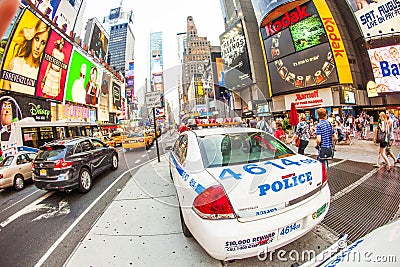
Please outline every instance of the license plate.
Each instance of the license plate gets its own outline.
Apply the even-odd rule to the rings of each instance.
[[[278,232],[279,238],[283,238],[289,235],[290,235],[295,232],[299,231],[302,227],[302,220],[300,220],[296,222],[281,228],[279,228]]]
[[[47,176],[47,170],[45,169],[40,169],[40,176]]]

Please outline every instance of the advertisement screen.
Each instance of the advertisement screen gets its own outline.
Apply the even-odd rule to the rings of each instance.
[[[94,56],[100,59],[101,58],[106,58],[107,51],[108,45],[108,40],[104,33],[101,31],[97,24],[92,24],[94,25],[91,39],[89,47],[89,49],[94,51]]]
[[[101,86],[101,90],[99,100],[98,117],[99,121],[108,121],[109,117],[109,99],[111,88],[111,76],[107,72],[103,72],[103,74]]]
[[[319,87],[339,83],[352,83],[352,78],[346,52],[336,24],[325,1],[309,1],[303,4],[296,1],[286,6],[275,11],[275,19],[269,20],[270,16],[266,17],[260,29],[262,35],[268,63],[268,68],[270,79],[270,85],[272,94],[278,94],[298,89],[305,89],[311,87]],[[282,14],[282,10],[289,10],[287,11]],[[278,17],[279,10],[281,12]]]
[[[0,93],[1,125],[8,125],[7,118],[9,118],[9,121],[16,121],[28,117],[33,117],[37,121],[51,121],[51,113],[50,102],[32,97],[22,96],[24,95],[13,94],[12,92],[2,91]],[[8,115],[11,114],[11,116]]]
[[[45,48],[51,31],[49,25],[42,21],[28,9],[25,10],[17,25],[12,37],[10,35],[10,43],[6,52],[4,55],[0,83],[0,87],[4,89],[31,95],[35,95],[35,87],[40,66]]]
[[[368,50],[368,52],[374,75],[376,85],[377,93],[400,92],[400,45],[392,45],[394,46],[389,46],[372,49]]]
[[[225,66],[225,87],[226,87],[232,90],[246,87],[251,84],[251,73],[250,66],[245,38],[243,31],[243,27],[241,21],[238,21],[232,28],[228,29],[225,33],[220,36],[221,47],[221,51],[223,62]]]
[[[269,48],[266,50],[267,60],[270,61],[275,60],[293,53],[295,52],[295,48],[293,42],[289,29],[286,29],[265,40],[264,39],[264,44],[265,48]]]
[[[60,101],[63,101],[64,95],[64,91],[68,67],[72,50],[72,45],[55,31],[52,31],[48,40],[48,42],[44,52],[42,63],[40,68],[36,90],[36,96],[43,97]]]
[[[294,45],[297,52],[301,51],[319,44],[327,42],[328,40],[321,21],[317,15],[313,15],[295,24],[290,26],[290,32],[292,36]]]
[[[79,53],[75,49],[72,54],[72,57],[70,65],[75,67],[71,68],[70,69],[68,77],[66,91],[65,96],[65,100],[83,104],[93,105],[94,106],[98,104],[99,91],[100,86],[102,82],[102,78],[101,74],[95,64]]]
[[[355,92],[351,91],[349,91],[343,90],[343,103],[346,104],[356,104],[355,96]]]
[[[271,11],[280,6],[287,3],[292,2],[292,0],[276,0],[272,1],[260,0],[251,0],[255,12],[256,18],[259,24],[261,23],[266,14],[270,13]]]
[[[367,0],[363,1],[355,0],[347,0],[352,9],[360,27],[364,37],[371,37],[384,35],[390,33],[396,33],[400,32],[400,2],[396,0]]]
[[[273,93],[281,93],[296,89],[312,87],[324,84],[338,83],[338,79],[335,65],[332,53],[330,49],[329,43],[325,43],[306,50],[302,51],[272,62],[268,64]]]
[[[117,82],[113,81],[112,82],[112,111],[121,111],[121,86]]]

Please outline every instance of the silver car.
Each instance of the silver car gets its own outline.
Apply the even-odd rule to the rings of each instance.
[[[23,189],[25,184],[25,180],[32,178],[32,168],[31,164],[32,160],[36,157],[36,153],[26,152],[19,152],[15,155],[7,156],[0,164],[0,188],[5,188],[12,187],[18,191]]]

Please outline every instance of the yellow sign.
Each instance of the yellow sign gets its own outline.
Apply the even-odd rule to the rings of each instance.
[[[335,60],[338,73],[339,81],[341,83],[353,83],[350,67],[345,47],[338,28],[336,23],[329,8],[324,0],[313,0],[314,3],[317,9],[322,21],[328,37]]]
[[[376,83],[373,81],[369,81],[367,84],[367,93],[368,97],[376,97],[378,96]]]

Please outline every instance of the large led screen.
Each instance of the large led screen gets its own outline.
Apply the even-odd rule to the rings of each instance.
[[[274,93],[282,93],[296,89],[314,87],[323,84],[330,84],[338,81],[335,64],[332,53],[330,49],[329,43],[325,43],[318,46],[293,54],[281,59],[272,62],[268,64],[271,82]]]
[[[72,50],[72,45],[59,34],[55,31],[52,31],[49,38],[44,54],[42,63],[40,68],[36,90],[36,96],[43,97],[60,101],[63,101],[65,84],[67,72]]]
[[[93,50],[94,54],[94,56],[100,59],[101,58],[105,59],[106,57],[108,45],[108,40],[104,33],[100,29],[96,23],[93,23],[93,30],[89,47],[90,50]]]
[[[42,21],[28,9],[25,10],[18,23],[9,42],[9,45],[5,55],[4,54],[0,84],[0,88],[31,95],[35,95],[35,87],[40,66],[45,48],[51,31],[49,25]]]
[[[365,37],[372,37],[379,36],[392,33],[392,34],[400,32],[400,1],[396,0],[366,0],[362,1],[356,0],[347,0],[352,9],[364,36]]]
[[[400,92],[400,45],[392,45],[394,46],[389,46],[373,49],[368,50],[369,55],[375,79],[376,87],[378,93]]]
[[[336,24],[328,7],[325,2],[321,1],[311,1],[301,4],[301,1],[291,3],[287,7],[292,7],[292,9],[280,8],[271,12],[274,14],[272,21],[268,15],[263,22],[260,29],[268,64],[270,84],[272,94],[279,94],[301,89],[302,90],[312,87],[318,87],[327,86],[341,82],[348,82],[352,81],[350,69],[348,63],[347,56]],[[342,68],[338,71],[338,63]],[[300,5],[294,7],[295,3]],[[279,11],[281,16],[277,16]]]
[[[74,49],[70,65],[72,66],[69,72],[65,96],[65,100],[74,102],[84,104],[95,106],[98,104],[98,100],[100,89],[102,81],[102,75],[97,66],[75,50]]]
[[[248,54],[247,46],[245,38],[241,21],[239,21],[235,24],[223,34],[220,36],[221,50],[222,59],[225,67],[225,72],[224,77],[225,81],[225,85],[228,89],[233,90],[247,87],[252,83],[251,80],[252,79]]]

